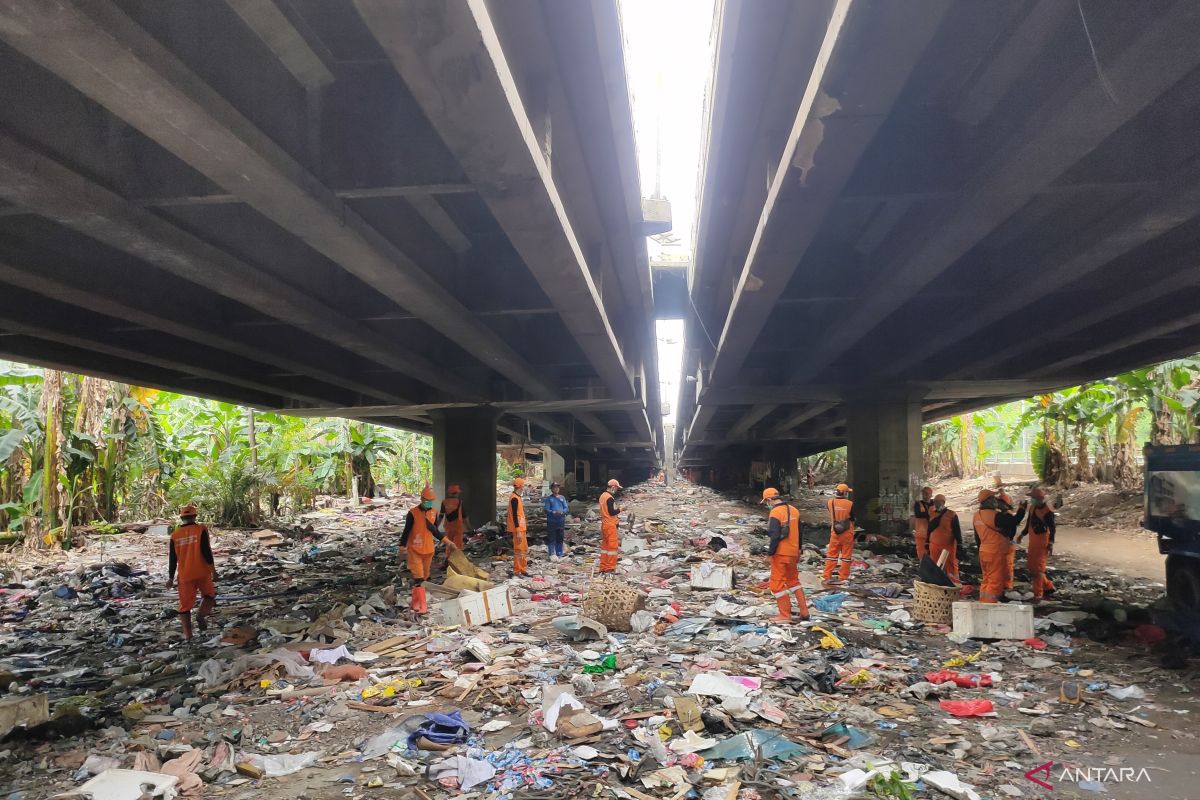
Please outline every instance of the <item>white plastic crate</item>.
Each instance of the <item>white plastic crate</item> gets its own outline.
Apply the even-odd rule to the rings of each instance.
[[[979,639],[1026,639],[1034,636],[1034,624],[1033,605],[1010,603],[985,604],[976,602],[960,601],[952,605],[953,633]]]
[[[488,623],[511,616],[513,612],[512,602],[506,584],[481,592],[464,593],[458,597],[434,604],[433,608],[441,617],[445,625],[460,625],[471,627]]]

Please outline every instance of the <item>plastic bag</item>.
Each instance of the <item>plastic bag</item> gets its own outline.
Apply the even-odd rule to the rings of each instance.
[[[926,673],[925,678],[929,683],[938,684],[952,682],[963,688],[992,687],[993,681],[990,675],[982,674],[962,674],[949,670],[941,670],[941,671]]]
[[[943,700],[938,704],[941,708],[956,717],[968,717],[979,716],[994,712],[993,703],[989,700]]]

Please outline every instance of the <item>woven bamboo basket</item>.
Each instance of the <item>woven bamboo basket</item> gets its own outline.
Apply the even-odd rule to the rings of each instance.
[[[952,625],[952,603],[959,598],[959,588],[954,586],[945,587],[914,580],[914,603],[912,609],[912,616],[919,621],[935,624]]]
[[[583,600],[583,615],[603,624],[610,630],[621,632],[631,632],[631,615],[645,607],[646,594],[628,585],[609,578],[592,579],[585,593]]]

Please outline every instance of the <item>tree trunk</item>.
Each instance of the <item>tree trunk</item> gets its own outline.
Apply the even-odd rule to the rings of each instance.
[[[1121,490],[1130,490],[1136,488],[1138,481],[1138,475],[1133,465],[1133,460],[1130,455],[1128,445],[1124,443],[1116,444],[1114,449],[1113,480],[1114,487]]]
[[[44,373],[42,397],[39,403],[39,411],[43,417],[45,433],[44,440],[41,509],[41,532],[46,533],[58,526],[60,517],[59,508],[61,501],[58,478],[61,466],[60,448],[59,444],[62,418],[62,375],[60,371],[47,369]]]
[[[1160,400],[1153,402],[1152,413],[1152,421],[1151,440],[1153,444],[1158,445],[1174,444],[1171,428],[1172,417],[1170,408]]]
[[[1076,475],[1078,480],[1082,482],[1094,482],[1095,476],[1090,461],[1088,447],[1086,427],[1080,422],[1076,428],[1077,454]]]

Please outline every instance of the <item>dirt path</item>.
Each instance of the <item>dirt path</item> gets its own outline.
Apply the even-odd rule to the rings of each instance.
[[[1109,531],[1088,528],[1060,527],[1057,532],[1055,550],[1056,556],[1067,556],[1074,560],[1119,572],[1126,575],[1139,577],[1158,582],[1164,581],[1164,557],[1159,553],[1153,537],[1141,532]]]

